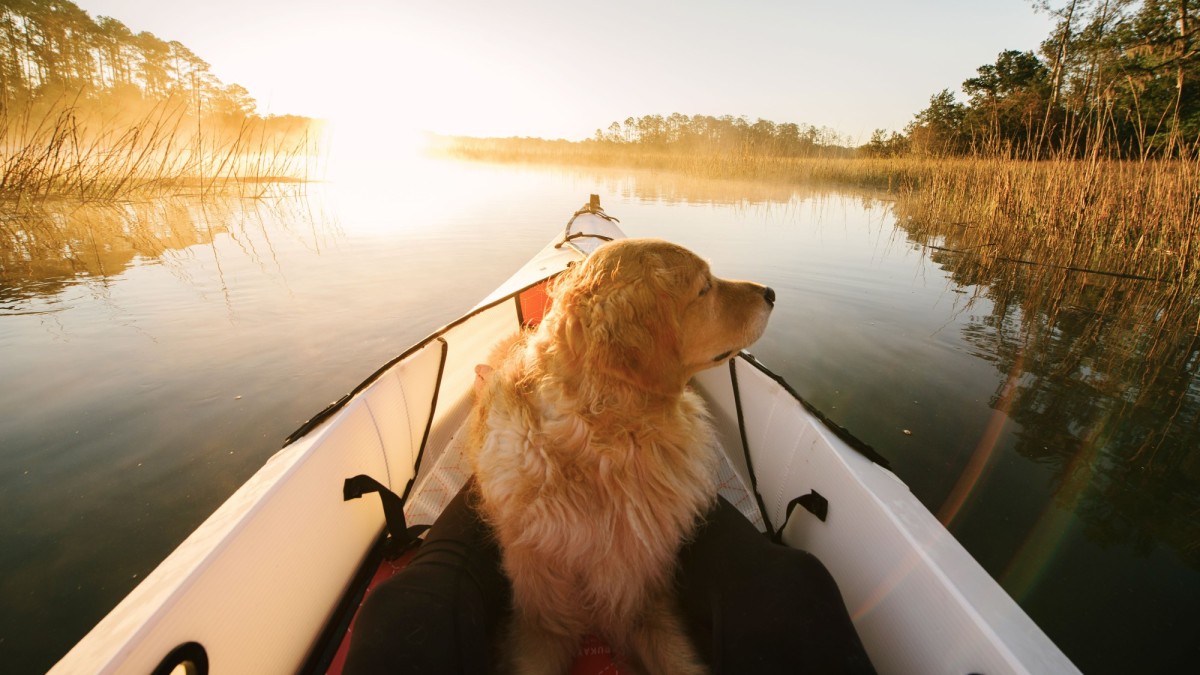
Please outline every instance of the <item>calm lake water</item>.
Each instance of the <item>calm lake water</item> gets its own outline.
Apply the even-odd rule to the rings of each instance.
[[[289,432],[413,343],[469,309],[560,230],[572,212],[594,192],[630,235],[674,239],[707,257],[721,276],[753,279],[776,288],[779,300],[765,337],[750,350],[820,409],[891,459],[895,471],[1085,673],[1190,671],[1200,656],[1200,396],[1196,301],[1136,281],[1048,272],[1030,266],[981,270],[971,256],[939,252],[907,237],[896,205],[877,196],[748,182],[694,181],[663,174],[573,171],[428,161],[388,176],[387,183],[289,187],[259,201],[212,198],[85,207],[62,204],[37,221],[4,219],[9,231],[0,258],[0,671],[38,673],[52,664],[277,449]]]

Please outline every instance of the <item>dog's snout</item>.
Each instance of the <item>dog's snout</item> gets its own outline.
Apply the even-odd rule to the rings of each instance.
[[[770,287],[764,287],[763,296],[765,300],[768,304],[772,306],[775,304],[776,294],[774,290]]]

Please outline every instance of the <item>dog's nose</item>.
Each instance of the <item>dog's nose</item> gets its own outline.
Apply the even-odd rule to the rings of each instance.
[[[774,290],[770,287],[764,287],[764,293],[763,291],[764,298],[768,304],[772,306],[775,304],[776,294]]]

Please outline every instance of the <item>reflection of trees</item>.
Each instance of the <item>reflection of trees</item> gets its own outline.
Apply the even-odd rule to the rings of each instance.
[[[0,302],[6,305],[57,294],[65,288],[86,279],[100,279],[118,275],[139,260],[168,261],[196,244],[213,247],[218,236],[229,235],[250,257],[275,259],[274,246],[264,222],[269,220],[319,250],[331,224],[323,212],[314,213],[307,196],[292,194],[293,186],[270,186],[274,199],[247,199],[235,197],[169,198],[114,204],[82,204],[72,201],[49,202],[36,209],[25,209],[17,213],[0,213]],[[268,250],[255,251],[246,232],[253,232]]]
[[[847,196],[845,188],[826,184],[744,179],[720,179],[676,173],[619,169],[610,171],[596,170],[580,172],[599,182],[608,194],[620,197],[634,197],[643,201],[731,206],[777,207],[793,201],[834,197],[841,199]],[[870,206],[887,197],[862,189],[857,191],[865,206]]]
[[[169,250],[180,250],[192,245],[210,243],[215,232],[207,227],[196,227],[188,205],[185,201],[170,200],[115,206],[62,206],[3,216],[4,229],[0,236],[0,288],[6,302],[38,295],[52,294],[84,277],[104,277],[119,274],[137,258],[156,259]]]
[[[1170,547],[1193,566],[1200,567],[1200,452],[1195,452],[1200,429],[1200,296],[1189,286],[1080,272],[1046,265],[1019,264],[990,247],[984,228],[951,228],[935,235],[950,250],[936,249],[930,256],[964,287],[974,287],[994,305],[991,314],[967,328],[965,338],[996,359],[996,368],[1005,375],[1019,368],[1018,389],[1006,412],[1020,427],[1015,450],[1026,459],[1054,467],[1057,506],[1073,510],[1085,525],[1085,536],[1102,545],[1120,544],[1145,552],[1157,543]]]
[[[609,200],[635,198],[639,201],[724,206],[764,208],[783,208],[794,201],[827,198],[845,199],[851,196],[861,201],[865,208],[872,208],[882,201],[890,202],[891,198],[883,191],[857,187],[852,194],[841,184],[826,182],[799,182],[788,179],[770,180],[762,179],[715,177],[692,173],[660,170],[656,168],[641,168],[589,166],[584,163],[559,164],[555,169],[567,175],[576,176],[596,183]],[[499,161],[515,160],[519,158],[510,157]]]

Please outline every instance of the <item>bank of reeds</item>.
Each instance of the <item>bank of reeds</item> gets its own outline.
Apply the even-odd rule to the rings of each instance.
[[[1165,160],[1053,160],[1031,161],[1013,159],[909,156],[882,158],[832,156],[788,157],[758,155],[745,150],[711,154],[689,154],[594,142],[542,141],[538,139],[444,139],[438,151],[465,159],[635,167],[680,172],[698,176],[839,185],[885,190],[894,197],[899,223],[923,243],[1020,264],[1035,264],[1149,278],[1194,287],[1200,283],[1200,158]]]
[[[297,124],[286,130],[270,129],[263,118],[248,116],[238,121],[197,119],[182,101],[162,100],[134,119],[106,118],[66,100],[43,107],[26,106],[17,110],[0,105],[0,203],[14,209],[51,198],[63,197],[88,201],[121,199],[137,193],[202,192],[233,185],[242,196],[254,196],[262,191],[256,184],[265,181],[305,180],[318,174],[319,132]]]
[[[969,159],[940,161],[934,170],[898,191],[897,214],[906,229],[927,243],[985,258],[1001,258],[1010,263],[1055,266],[1073,270],[1139,277],[1188,286],[1200,286],[1200,164],[1196,160],[1126,161],[1039,161]]]

